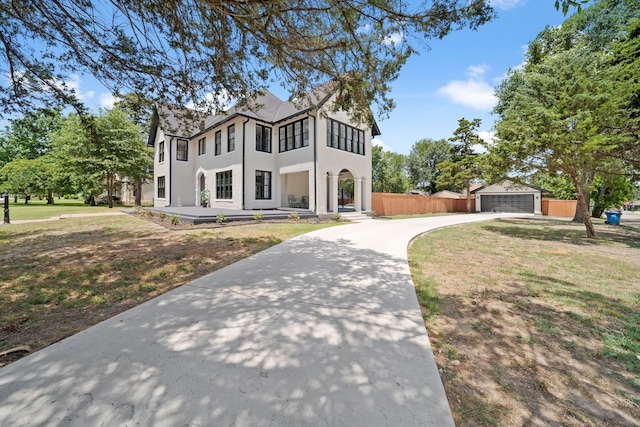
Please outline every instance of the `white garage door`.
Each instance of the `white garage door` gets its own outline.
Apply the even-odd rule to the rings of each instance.
[[[534,213],[534,195],[530,194],[526,194],[522,195],[481,195],[481,212],[502,212],[525,213]]]

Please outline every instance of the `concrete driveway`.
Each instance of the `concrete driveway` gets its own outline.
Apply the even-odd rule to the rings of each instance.
[[[416,235],[435,228],[514,215],[474,214],[391,221],[376,220],[324,229],[291,240],[204,277],[117,316],[10,365],[0,370],[0,426],[13,426],[454,426],[415,295],[406,258],[407,244]]]

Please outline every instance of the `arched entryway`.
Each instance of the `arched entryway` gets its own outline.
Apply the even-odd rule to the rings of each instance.
[[[209,193],[206,184],[206,175],[203,169],[199,169],[196,175],[196,206],[204,206],[204,207],[208,206],[209,198]]]
[[[358,177],[357,173],[347,169],[343,169],[338,173],[326,171],[326,212],[331,213],[346,212],[353,211],[357,212],[366,211],[370,205],[365,199],[365,195],[369,194],[365,179]]]
[[[346,169],[342,169],[338,177],[338,207],[339,211],[355,211],[355,202],[354,204],[355,190],[354,177],[350,171]]]

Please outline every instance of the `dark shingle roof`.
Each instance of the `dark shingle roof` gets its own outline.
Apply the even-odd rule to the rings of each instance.
[[[153,123],[148,143],[152,146],[159,126],[167,135],[191,138],[237,116],[242,116],[273,124],[320,107],[331,97],[331,84],[327,83],[309,91],[302,98],[289,101],[283,101],[268,91],[244,105],[235,106],[221,114],[213,115],[208,115],[188,108],[161,103],[155,109]],[[374,125],[374,135],[379,134],[378,127]]]

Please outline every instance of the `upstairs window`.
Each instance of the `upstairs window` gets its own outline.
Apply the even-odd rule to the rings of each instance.
[[[329,119],[327,122],[327,146],[356,154],[365,155],[365,132],[357,128]]]
[[[163,140],[159,142],[158,147],[158,162],[160,163],[164,162],[165,158],[165,144],[164,140]]]
[[[271,153],[271,128],[258,124],[256,126],[256,150],[264,152]]]
[[[221,131],[217,131],[215,134],[215,149],[214,147],[215,152],[214,155],[217,156],[221,155],[221,144],[222,136]]]
[[[282,152],[309,146],[309,119],[306,118],[292,123],[290,123],[279,128],[279,151]]]
[[[228,127],[227,138],[227,152],[231,152],[235,150],[235,125],[231,125]]]
[[[198,139],[198,155],[204,155],[206,152],[206,139],[205,137]]]
[[[183,161],[188,161],[188,140],[182,139],[178,139],[177,141],[176,160]]]

